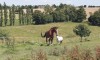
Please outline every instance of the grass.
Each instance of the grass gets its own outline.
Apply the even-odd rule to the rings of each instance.
[[[77,46],[82,50],[87,49],[87,48],[91,50],[93,51],[91,52],[94,52],[96,47],[96,46],[100,46],[100,27],[96,26],[89,26],[89,28],[92,32],[90,36],[87,39],[91,41],[86,41],[80,42],[80,37],[76,36],[73,32],[73,28],[80,23],[64,22],[66,23],[53,23],[42,25],[32,25],[16,26],[12,26],[0,27],[0,29],[6,30],[9,33],[10,37],[14,37],[15,39],[15,49],[14,51],[10,51],[9,53],[9,51],[6,47],[5,44],[0,43],[0,60],[6,60],[11,58],[11,60],[29,60],[27,59],[32,60],[30,59],[32,55],[31,56],[31,51],[34,54],[39,54],[35,52],[38,52],[39,50],[41,54],[42,52],[46,53],[46,55],[44,54],[45,55],[40,54],[43,56],[47,56],[45,57],[48,58],[50,60],[59,60],[61,56],[62,52],[63,50],[64,52],[64,47],[69,48],[67,49],[71,49],[73,47]],[[54,39],[54,45],[52,46],[46,46],[45,42],[45,38],[42,38],[41,36],[41,32],[43,33],[48,30],[52,27],[54,26],[58,26],[59,28],[59,35],[63,36],[64,38],[64,40],[62,44],[60,45],[57,44],[56,39],[55,37]],[[65,58],[63,55],[61,59],[65,59]],[[43,57],[42,57],[43,59],[45,58]],[[40,51],[41,50],[42,50],[44,51]],[[84,24],[86,24],[85,22]],[[55,51],[56,50],[58,51]]]

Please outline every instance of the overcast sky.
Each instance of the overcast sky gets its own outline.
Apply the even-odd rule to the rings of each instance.
[[[82,5],[96,5],[100,6],[100,0],[0,0],[0,2],[2,5],[5,1],[7,5],[13,5],[11,4],[20,5],[43,5],[47,4],[51,5],[54,4],[59,5],[61,3],[75,5],[75,6]]]

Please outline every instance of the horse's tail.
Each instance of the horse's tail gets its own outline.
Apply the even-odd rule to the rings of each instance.
[[[47,35],[45,34],[43,35],[41,31],[41,37],[45,37]]]

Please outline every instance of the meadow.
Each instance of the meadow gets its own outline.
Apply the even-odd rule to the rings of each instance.
[[[84,22],[81,24],[85,24],[89,26],[88,27],[92,32],[89,37],[84,38],[84,41],[82,42],[80,42],[80,37],[75,35],[73,32],[73,28],[77,25],[81,23],[79,23],[65,22],[63,23],[53,23],[42,25],[32,25],[16,26],[12,26],[0,27],[0,29],[2,29],[9,33],[9,36],[12,41],[14,40],[13,49],[11,48],[7,48],[6,43],[2,43],[2,40],[0,43],[0,60],[66,60],[65,58],[67,58],[67,60],[72,60],[74,60],[67,57],[68,56],[70,55],[73,56],[73,53],[71,53],[67,52],[70,51],[74,50],[77,55],[80,55],[77,52],[79,48],[80,53],[81,52],[85,50],[87,50],[87,52],[92,52],[88,54],[90,55],[94,54],[93,55],[95,58],[96,47],[98,47],[100,52],[100,27],[96,26],[92,26],[87,24],[88,23]],[[51,46],[47,46],[45,42],[45,38],[42,38],[41,35],[41,31],[44,35],[45,31],[49,30],[49,29],[54,26],[58,26],[59,27],[58,30],[59,31],[58,34],[64,38],[63,43],[61,45],[57,44],[56,37],[57,36],[55,36],[53,45]],[[85,41],[85,39],[89,40],[90,41]],[[76,54],[75,57],[77,57]],[[36,59],[37,58],[39,59]]]

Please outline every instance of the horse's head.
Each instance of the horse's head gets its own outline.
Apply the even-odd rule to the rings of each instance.
[[[52,28],[53,32],[55,32],[57,36],[58,34],[58,27],[52,27],[51,30]]]

